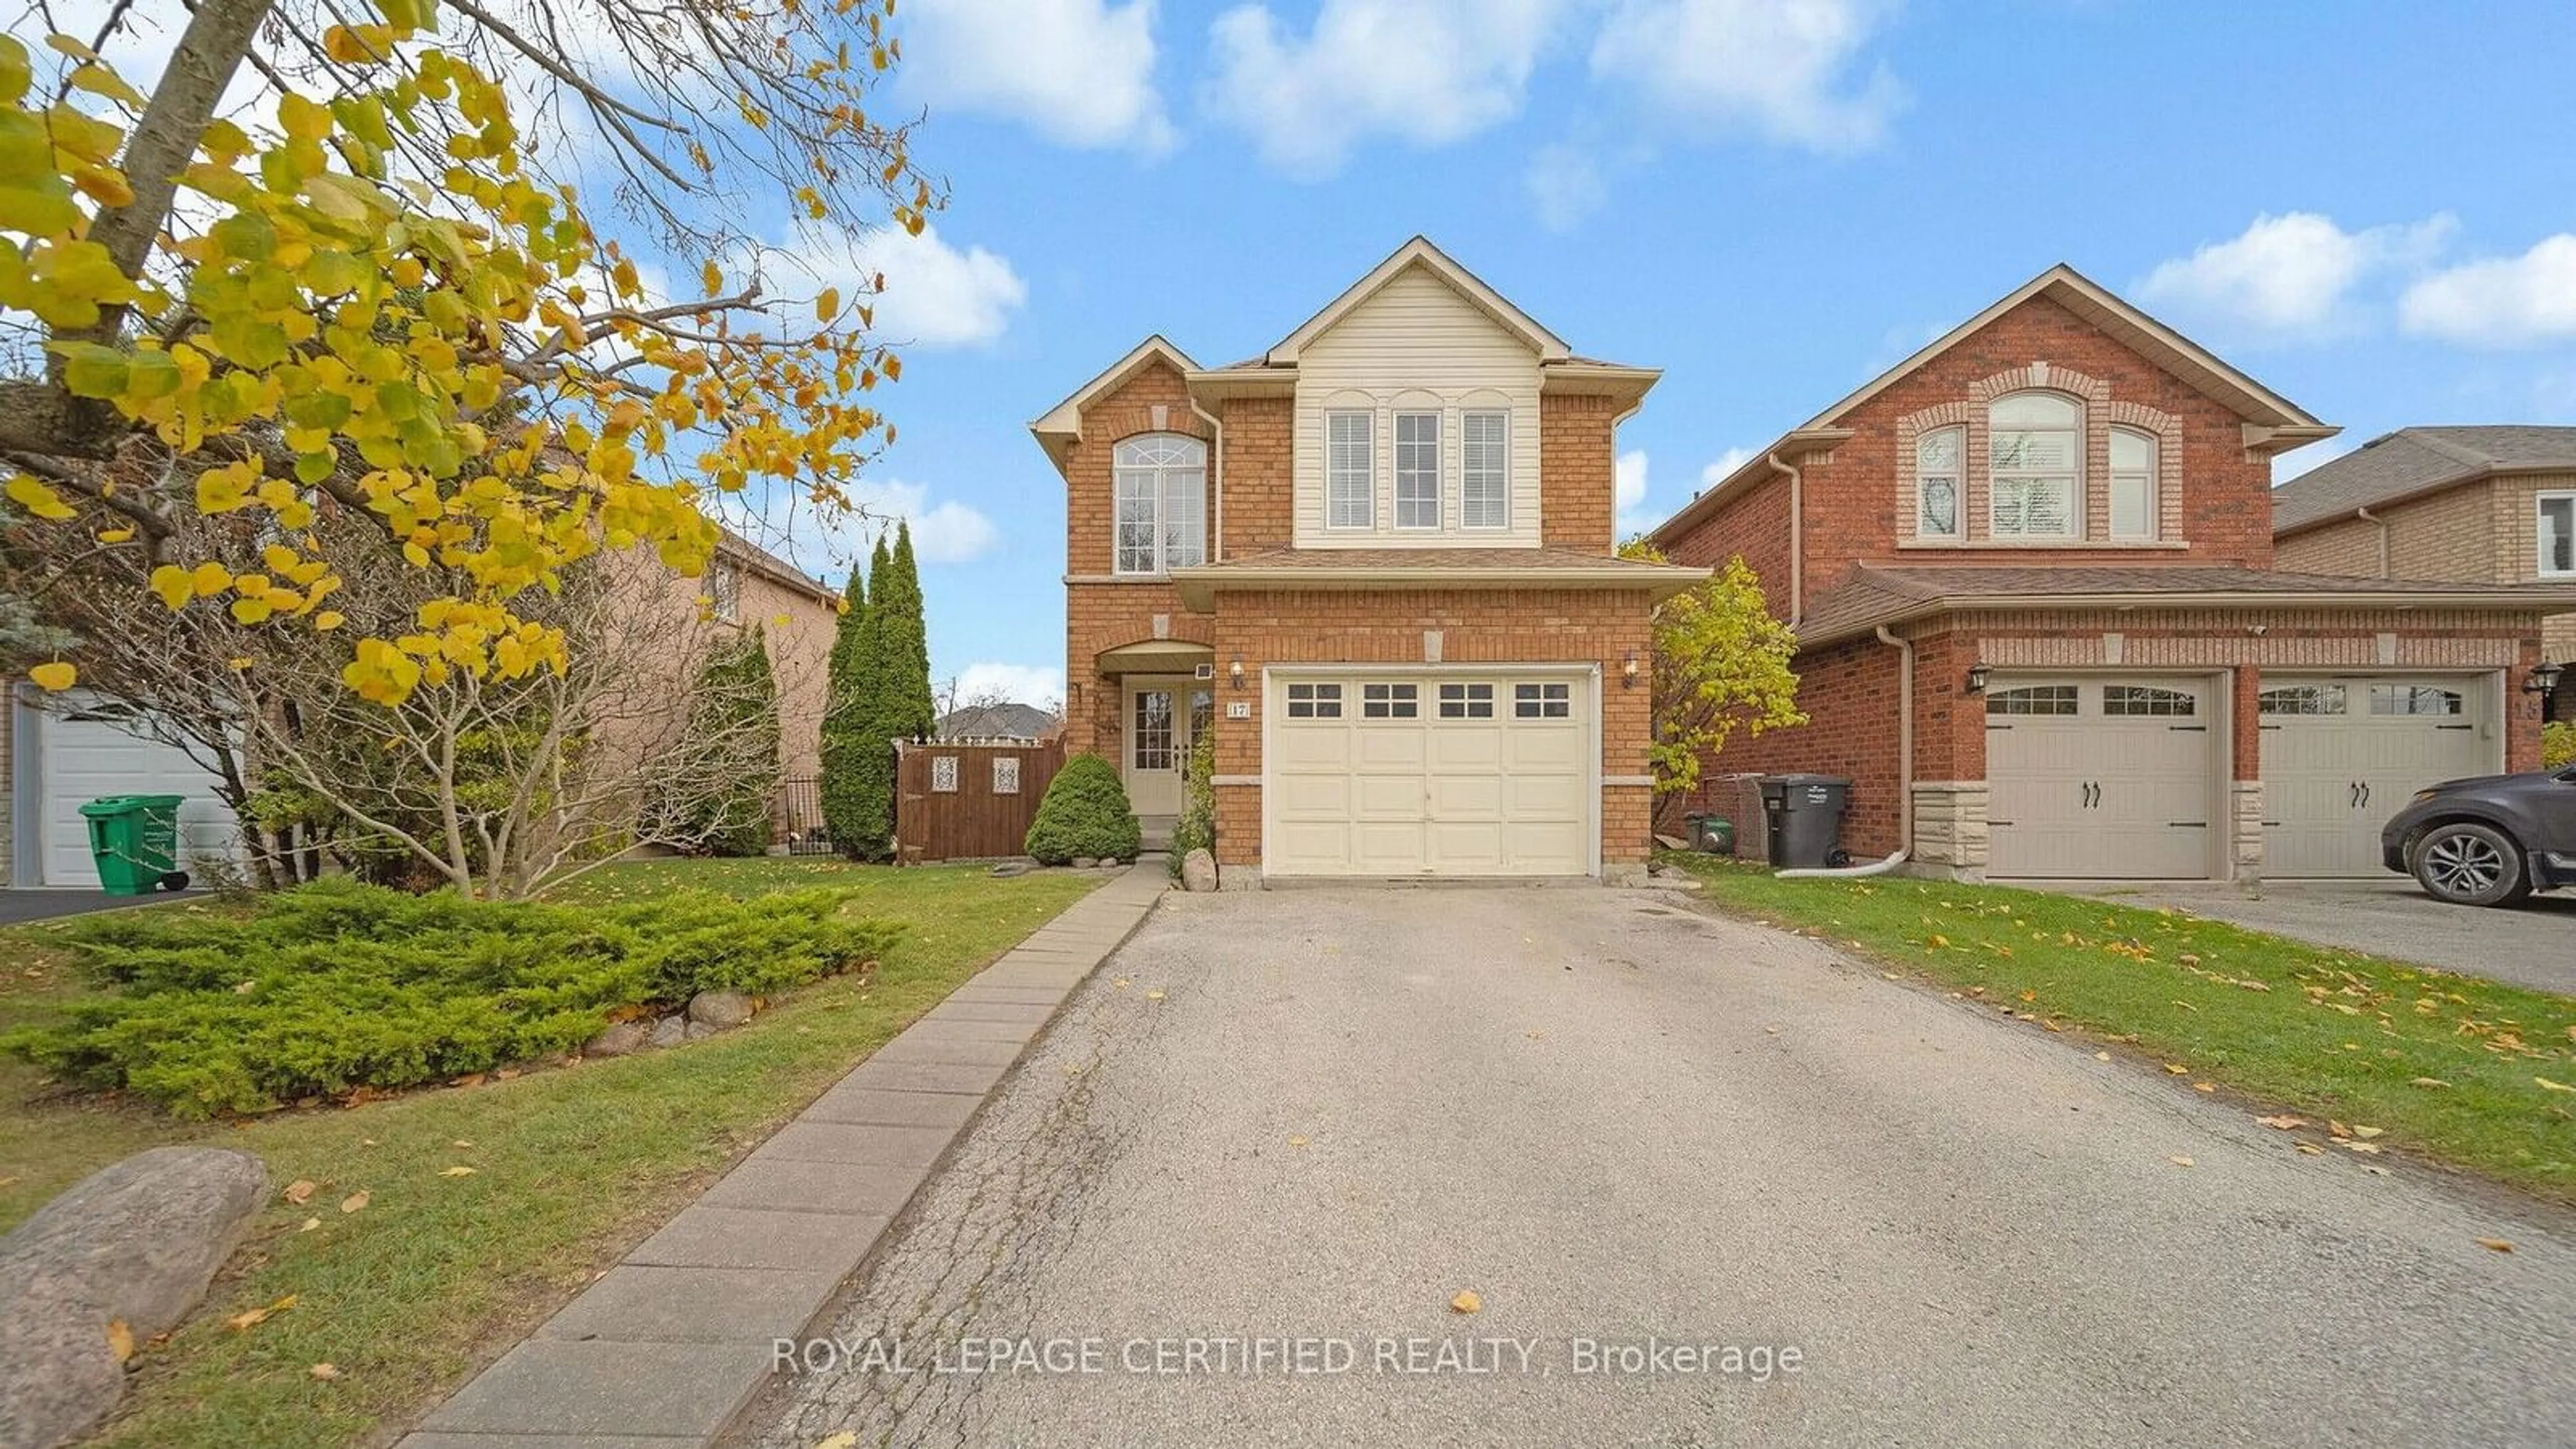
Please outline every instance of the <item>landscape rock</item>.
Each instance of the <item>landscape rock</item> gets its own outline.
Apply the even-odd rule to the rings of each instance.
[[[1098,862],[1096,858],[1087,856],[1074,857],[1071,863],[1073,868],[1086,870],[1096,868]]]
[[[658,1019],[650,1032],[649,1045],[658,1048],[678,1045],[687,1039],[687,1017],[675,1014]]]
[[[708,1023],[690,1019],[685,1028],[685,1039],[691,1041],[700,1040],[720,1033],[724,1028]]]
[[[1652,837],[1656,844],[1666,850],[1680,851],[1691,848],[1689,841],[1683,838],[1656,832]]]
[[[642,1021],[621,1021],[610,1025],[583,1046],[582,1055],[589,1057],[613,1057],[627,1055],[646,1048],[650,1044],[651,1028]]]
[[[698,993],[688,1004],[687,1015],[692,1025],[703,1025],[715,1030],[727,1029],[741,1025],[750,1020],[753,1010],[750,998],[742,993],[729,990],[710,990]]]
[[[268,1173],[258,1158],[235,1150],[200,1147],[161,1147],[131,1156],[73,1185],[0,1241],[0,1445],[53,1446],[80,1435],[112,1411],[124,1390],[123,1368],[109,1342],[110,1323],[121,1319],[137,1344],[176,1326],[204,1296],[211,1277],[238,1244],[268,1194]]]
[[[1185,890],[1192,892],[1208,892],[1218,889],[1219,879],[1218,869],[1211,853],[1203,848],[1195,848],[1186,854],[1182,863],[1182,881]]]
[[[1035,867],[1033,862],[1021,860],[1011,860],[998,863],[992,866],[989,872],[991,876],[999,878],[1010,878],[1028,873]]]

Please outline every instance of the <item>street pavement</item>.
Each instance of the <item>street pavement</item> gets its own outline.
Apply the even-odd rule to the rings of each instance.
[[[2416,963],[2562,995],[2576,995],[2576,890],[2537,894],[2516,907],[2483,909],[2449,904],[2427,896],[2410,880],[2392,875],[2383,880],[2267,882],[2250,896],[2234,885],[2162,883],[2085,891],[2119,903],[2169,906],[2194,914],[2304,941]]]

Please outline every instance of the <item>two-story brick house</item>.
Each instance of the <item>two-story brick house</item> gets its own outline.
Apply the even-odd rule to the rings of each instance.
[[[1658,373],[1586,358],[1424,240],[1416,237],[1260,357],[1208,369],[1153,335],[1031,425],[1067,485],[1067,746],[1115,761],[1150,832],[1177,813],[1191,741],[1213,730],[1219,858],[1229,885],[1290,876],[1626,876],[1649,850],[1650,622],[1653,605],[1707,572],[1621,560],[1613,553],[1614,426],[1638,407]]]
[[[2489,425],[2404,428],[2283,484],[2272,495],[2276,561],[2283,568],[2387,578],[2576,585],[2576,426]],[[2576,721],[2576,612],[2548,619],[2543,632],[2543,658],[2562,667],[2549,717]]]
[[[2382,870],[2376,831],[2422,783],[2537,764],[2539,701],[2525,693],[2546,613],[2576,604],[2576,593],[2491,582],[2420,582],[2276,570],[2269,482],[2272,456],[2336,430],[2067,267],[2045,272],[1766,448],[1655,530],[1671,559],[1704,565],[1743,555],[1797,635],[1805,726],[1732,742],[1712,771],[1822,771],[1855,781],[1845,843],[1864,858],[1906,849],[1918,870],[1961,877],[2150,879],[2373,875]]]

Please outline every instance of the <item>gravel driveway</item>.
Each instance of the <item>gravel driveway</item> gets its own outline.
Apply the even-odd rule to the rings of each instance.
[[[2341,1153],[2306,1157],[2240,1107],[1847,963],[1815,943],[1695,913],[1649,891],[1340,889],[1171,898],[1091,981],[1005,1086],[848,1301],[813,1372],[779,1378],[748,1437],[773,1449],[803,1449],[846,1429],[864,1444],[1436,1444],[2553,1442],[2576,1420],[2576,1228],[2568,1214]],[[1673,1344],[1734,1346],[1695,1364]],[[1480,1314],[1450,1311],[1460,1289],[1482,1294]]]
[[[2411,881],[2392,876],[2384,880],[2266,883],[2254,898],[2231,885],[2141,886],[2083,892],[2128,904],[2161,905],[2295,939],[2407,961],[2562,995],[2576,995],[2576,890],[2539,894],[2513,908],[2481,909],[2452,905],[2427,897]]]

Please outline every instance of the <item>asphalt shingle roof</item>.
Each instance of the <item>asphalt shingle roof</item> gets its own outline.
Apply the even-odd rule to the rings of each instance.
[[[2384,436],[2274,489],[2272,496],[2276,534],[2382,503],[2468,481],[2497,469],[2564,468],[2576,472],[2576,427],[2490,425],[2409,427]]]

